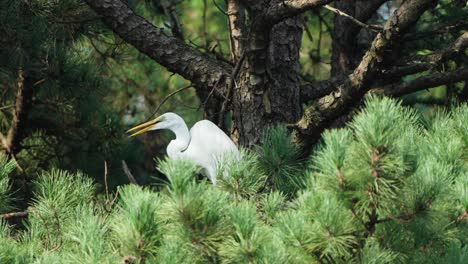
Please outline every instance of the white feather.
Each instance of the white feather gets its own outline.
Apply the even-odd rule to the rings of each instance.
[[[197,165],[202,168],[201,172],[211,180],[214,185],[216,185],[216,180],[217,170],[220,166],[220,162],[229,156],[233,156],[239,158],[240,154],[234,142],[219,128],[215,124],[208,120],[202,120],[196,123],[189,131],[183,119],[175,113],[166,113],[159,117],[160,122],[155,125],[149,130],[167,129],[173,131],[176,136],[176,138],[170,142],[167,148],[167,153],[170,158],[186,158],[193,161]],[[227,177],[226,171],[222,174]]]

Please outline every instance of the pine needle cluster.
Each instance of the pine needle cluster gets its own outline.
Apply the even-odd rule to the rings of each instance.
[[[34,200],[28,209],[29,214],[22,231],[12,227],[4,221],[0,221],[0,263],[466,263],[468,259],[467,235],[468,229],[468,129],[467,125],[468,105],[461,105],[450,112],[440,111],[425,126],[416,112],[391,99],[371,97],[346,128],[327,131],[317,149],[307,161],[303,161],[284,128],[270,128],[264,140],[264,145],[255,151],[242,151],[242,158],[226,169],[230,177],[223,177],[224,171],[220,171],[219,184],[214,186],[198,177],[199,169],[188,160],[158,160],[158,168],[169,179],[160,190],[134,185],[119,186],[115,194],[97,195],[94,183],[84,174],[53,170],[42,173],[35,183]],[[0,158],[0,195],[8,195],[7,176],[14,166],[4,158]],[[10,201],[1,199],[3,212]]]

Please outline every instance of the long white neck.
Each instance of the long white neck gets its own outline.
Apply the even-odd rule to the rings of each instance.
[[[183,122],[179,122],[175,125],[168,128],[166,128],[170,130],[175,134],[176,138],[170,142],[166,150],[169,157],[173,158],[175,157],[182,152],[186,150],[190,142],[190,135],[189,130],[187,126],[183,120],[181,121]]]

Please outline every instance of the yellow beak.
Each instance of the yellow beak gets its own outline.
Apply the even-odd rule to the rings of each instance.
[[[127,133],[140,129],[140,130],[130,135],[130,137],[133,137],[148,131],[149,130],[157,123],[161,121],[160,118],[156,118],[156,119],[143,123],[132,128],[127,131]]]

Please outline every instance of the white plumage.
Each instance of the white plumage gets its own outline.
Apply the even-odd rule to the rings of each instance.
[[[152,130],[169,129],[175,134],[176,138],[170,142],[167,148],[167,153],[170,158],[185,158],[189,159],[202,168],[201,172],[211,180],[214,185],[216,185],[216,180],[217,170],[220,166],[220,162],[229,156],[240,157],[239,151],[233,141],[219,128],[215,124],[208,120],[202,120],[194,124],[190,131],[182,118],[174,113],[166,113],[153,120],[137,126],[129,130],[130,131],[141,129],[130,136],[134,136]]]

